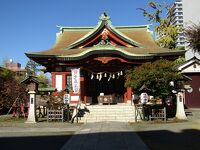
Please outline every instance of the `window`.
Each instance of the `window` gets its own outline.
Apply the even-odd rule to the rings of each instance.
[[[183,23],[183,21],[179,21],[179,23]]]

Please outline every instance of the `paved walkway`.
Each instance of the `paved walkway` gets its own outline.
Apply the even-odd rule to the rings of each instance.
[[[76,133],[62,148],[61,150],[113,150],[111,149],[120,150],[146,150],[148,149],[144,143],[127,123],[113,122],[99,122],[95,123],[88,123],[82,126],[82,128],[78,131]]]

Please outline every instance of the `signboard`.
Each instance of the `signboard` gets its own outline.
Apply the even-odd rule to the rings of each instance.
[[[71,98],[70,102],[70,106],[77,106],[77,104],[78,104],[80,99],[79,95],[72,95]]]
[[[76,69],[71,69],[72,79],[72,89],[74,93],[79,93],[80,89],[80,68]]]
[[[141,103],[147,103],[148,99],[148,94],[146,93],[141,93],[140,97],[141,101]]]
[[[63,96],[64,104],[69,104],[71,99],[70,98],[70,94],[66,94]]]

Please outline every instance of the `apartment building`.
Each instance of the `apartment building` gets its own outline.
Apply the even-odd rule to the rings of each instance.
[[[196,24],[200,22],[200,1],[198,0],[176,0],[171,7],[170,11],[167,14],[167,18],[170,19],[171,24],[178,26],[184,29],[185,28],[192,23],[194,23]],[[176,46],[186,46],[186,50],[187,48],[187,42],[185,37],[183,31],[180,31],[176,44]],[[171,19],[170,17],[171,15]]]
[[[5,68],[10,70],[16,73],[17,76],[24,76],[26,72],[26,70],[21,68],[21,64],[19,63],[12,62],[14,61],[11,59],[5,63]]]
[[[170,10],[167,14],[167,18],[170,20],[171,24],[175,25],[181,28],[183,28],[183,0],[176,0],[173,5],[172,5]],[[176,42],[176,46],[184,46],[185,48],[185,39],[183,33],[183,31],[181,31],[178,36],[178,38]]]

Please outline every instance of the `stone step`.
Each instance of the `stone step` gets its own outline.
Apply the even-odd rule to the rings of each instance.
[[[127,112],[135,110],[130,108],[126,109],[123,109],[119,108],[117,109],[89,109],[91,113],[92,112],[111,112],[109,111],[114,112],[112,111],[119,112]]]
[[[111,114],[102,115],[104,114],[99,115],[93,114],[88,114],[83,117],[85,117],[89,118],[96,117],[103,117],[101,116],[108,117],[135,117],[135,115],[133,114],[123,114],[119,115]]]
[[[87,106],[87,108],[93,108],[97,109],[100,108],[98,109],[105,108],[120,108],[133,107],[132,105],[90,105],[92,106]]]
[[[118,119],[120,120],[116,119],[83,119],[78,122],[82,123],[93,122],[110,122],[108,121],[113,122],[135,122],[135,120],[133,119]]]
[[[132,106],[129,104],[121,104],[119,105],[95,105],[87,106],[88,111],[89,109],[89,114],[87,111],[84,116],[84,117],[81,118],[80,122],[95,122],[110,121],[127,122],[134,122],[135,120],[134,106]]]
[[[101,118],[106,119],[111,119],[109,118],[116,119],[123,119],[132,118],[136,118],[133,116],[88,116],[83,118],[84,119],[103,119]]]

